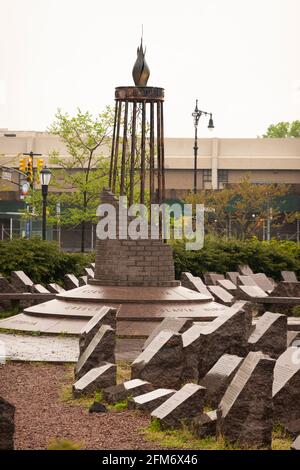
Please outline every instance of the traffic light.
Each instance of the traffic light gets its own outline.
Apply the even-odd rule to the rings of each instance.
[[[26,172],[27,178],[26,178],[29,183],[32,184],[33,180],[33,158],[31,157],[29,157],[27,163],[27,167]]]
[[[40,173],[44,166],[44,160],[43,158],[39,158],[37,161],[37,165],[36,178],[36,182],[39,183],[40,175]]]
[[[27,159],[25,158],[21,158],[19,161],[19,170],[23,173],[25,174],[27,170]]]

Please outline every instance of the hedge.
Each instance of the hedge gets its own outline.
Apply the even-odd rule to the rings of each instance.
[[[244,264],[248,264],[254,272],[262,272],[276,280],[280,280],[280,271],[285,270],[294,271],[300,277],[300,247],[296,242],[272,240],[270,242],[264,241],[260,241],[255,238],[244,241],[233,239],[206,237],[204,247],[198,251],[186,251],[183,241],[176,241],[172,243],[174,255],[176,278],[180,279],[181,272],[188,271],[196,276],[200,276],[204,273],[210,271],[224,274],[228,271],[237,271],[238,265]]]
[[[78,276],[82,275],[83,268],[88,265],[91,261],[94,261],[94,255],[88,254],[73,253],[71,254],[60,251],[57,242],[42,241],[39,237],[28,240],[24,239],[14,239],[10,241],[0,241],[0,273],[9,279],[11,271],[22,270],[31,278],[34,283],[41,283],[46,284],[50,282],[57,282],[62,281],[64,275],[68,273],[72,273]]]

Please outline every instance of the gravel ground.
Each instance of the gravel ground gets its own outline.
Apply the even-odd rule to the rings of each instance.
[[[149,424],[149,417],[140,413],[131,411],[113,412],[97,414],[89,414],[86,408],[62,402],[60,396],[63,387],[70,382],[70,368],[65,365],[24,363],[8,362],[7,364],[0,366],[0,395],[16,406],[15,425],[15,449],[46,449],[51,439],[66,439],[83,444],[83,448],[90,449],[159,449],[156,444],[145,441],[139,430]]]

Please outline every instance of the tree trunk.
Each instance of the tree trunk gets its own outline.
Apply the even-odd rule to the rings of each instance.
[[[81,252],[84,253],[85,251],[85,221],[83,220],[81,224]]]

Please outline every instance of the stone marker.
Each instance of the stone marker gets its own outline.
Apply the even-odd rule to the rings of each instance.
[[[71,274],[66,274],[64,277],[64,283],[66,290],[70,290],[79,287],[79,282],[75,275]]]
[[[50,293],[50,291],[46,289],[43,285],[39,284],[35,284],[31,287],[31,291],[34,293],[39,293],[43,294]]]
[[[16,289],[9,283],[5,277],[0,274],[0,293],[12,293],[16,292]]]
[[[286,350],[287,338],[287,317],[286,315],[268,312],[266,312],[257,320],[254,330],[248,339],[249,351],[261,351],[273,358],[276,359]]]
[[[151,412],[158,407],[174,394],[176,390],[160,388],[155,390],[154,390],[145,394],[134,397],[130,400],[128,407],[152,413]]]
[[[207,389],[205,404],[213,408],[218,406],[228,386],[236,372],[241,363],[244,358],[234,355],[224,354],[214,365],[203,378],[199,380],[199,384]]]
[[[274,415],[274,421],[284,424],[293,420],[300,419],[300,349],[295,347],[290,347],[280,356],[276,362],[274,373],[273,393]]]
[[[15,428],[14,423],[15,407],[2,398],[0,396],[0,450],[14,450],[14,443],[13,439],[14,433]]]
[[[84,351],[94,337],[97,332],[102,325],[108,325],[116,331],[116,319],[117,309],[110,307],[102,307],[99,312],[94,315],[83,328],[80,333],[79,343],[80,355],[82,355]]]
[[[282,281],[277,284],[277,286],[273,289],[272,294],[272,296],[285,297],[300,297],[300,282],[288,282]]]
[[[182,274],[181,272],[181,285],[186,288],[196,291],[208,296],[212,297],[206,286],[203,282],[200,277],[196,277],[191,274],[191,273],[187,272],[183,272]]]
[[[150,392],[154,389],[153,385],[149,382],[138,379],[134,379],[105,389],[103,391],[103,398],[106,402],[110,403],[114,403],[125,400],[129,397],[133,397],[144,394]]]
[[[80,276],[78,279],[79,283],[79,287],[80,287],[84,286],[88,284],[88,276]]]
[[[217,280],[225,279],[224,275],[212,272],[207,272],[209,273],[204,273],[203,275],[205,283],[207,286],[210,285],[217,285]]]
[[[290,282],[298,282],[297,276],[296,276],[295,272],[291,271],[281,271],[281,276],[283,281]]]
[[[152,412],[151,416],[158,419],[163,427],[179,427],[184,424],[189,422],[194,417],[203,411],[206,390],[205,388],[193,383],[188,383]]]
[[[257,273],[252,275],[252,278],[261,289],[268,293],[271,293],[274,288],[274,283],[272,283],[264,273]]]
[[[193,322],[193,320],[185,318],[170,318],[172,317],[163,319],[153,331],[147,339],[144,344],[142,349],[144,350],[161,331],[166,330],[171,331],[174,333],[182,333],[192,326]]]
[[[11,283],[15,289],[19,292],[30,292],[33,285],[33,283],[29,277],[22,271],[13,271],[11,274]]]
[[[237,279],[240,274],[239,272],[226,272],[226,278],[231,281],[234,285],[237,285]]]
[[[300,435],[299,435],[292,444],[291,446],[291,450],[298,450],[299,452],[300,448]]]
[[[65,289],[58,284],[56,283],[51,283],[47,285],[47,289],[52,293],[60,293],[65,292]]]
[[[272,394],[273,372],[275,361],[267,356],[260,352],[250,352],[242,363],[225,393],[221,401],[217,411],[217,433],[225,438],[229,442],[248,447],[252,446],[270,448],[272,440],[273,417],[272,406]]]
[[[115,344],[116,340],[115,336],[115,330],[108,325],[102,325],[98,331],[88,345],[80,357],[75,367],[75,376],[76,380],[80,379],[84,375],[93,368],[103,365],[104,362],[115,363]]]
[[[91,268],[94,270],[95,270],[95,263],[90,263],[89,266]]]
[[[255,280],[254,280],[252,276],[244,275],[239,275],[237,279],[238,283],[238,285],[251,286],[257,286],[257,284]]]
[[[238,267],[238,271],[239,271],[241,275],[250,276],[254,273],[253,272],[251,268],[247,265],[239,265]]]
[[[212,410],[212,411],[204,413],[192,419],[190,427],[192,433],[201,439],[208,436],[213,436],[216,434],[217,422],[217,410]]]
[[[101,390],[108,387],[116,385],[116,365],[107,363],[99,367],[94,368],[90,370],[75,383],[73,385],[73,397],[79,397],[83,395],[89,395],[97,390]]]
[[[246,313],[244,310],[232,308],[207,325],[203,327],[198,324],[194,324],[191,328],[182,334],[184,358],[184,365],[182,375],[182,381],[197,381],[205,376],[222,355],[226,353],[241,356],[245,355],[247,348],[247,342],[252,326],[252,318],[250,313]]]
[[[170,388],[175,389],[180,387],[183,362],[183,351],[181,335],[166,330],[160,332],[145,349],[135,360],[131,366],[131,379],[140,378],[149,381],[156,387]]]
[[[217,286],[213,285],[211,286],[207,286],[208,289],[213,296],[215,301],[227,306],[231,306],[233,303],[235,299],[232,294],[227,291],[220,286]]]
[[[220,279],[222,280],[217,280],[217,285],[219,285],[219,286],[233,294],[234,294],[237,288],[237,286],[231,281],[227,279]]]
[[[84,271],[87,277],[90,278],[94,278],[94,270],[91,268],[88,267],[84,268]]]
[[[287,348],[290,347],[300,347],[300,331],[296,331],[288,330],[287,333]]]
[[[257,297],[261,298],[268,297],[268,294],[259,287],[258,286],[240,285],[237,290],[236,297],[242,300],[250,300],[250,301],[256,298]]]

